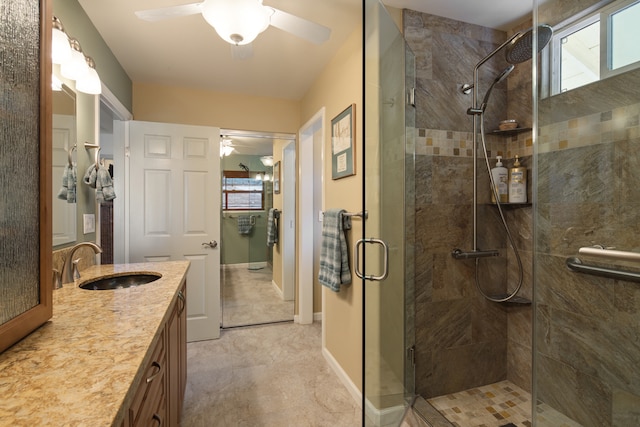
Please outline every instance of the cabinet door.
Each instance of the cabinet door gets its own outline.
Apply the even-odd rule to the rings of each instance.
[[[169,426],[178,426],[180,422],[186,383],[186,283],[183,285],[178,293],[178,298],[169,318],[167,330],[168,330],[168,355],[169,377],[168,390],[169,408]]]
[[[3,42],[2,50],[7,60],[0,62],[0,136],[3,145],[0,151],[0,192],[2,199],[0,208],[0,352],[17,342],[49,319],[52,314],[52,283],[51,192],[51,83],[50,40],[52,17],[51,0],[13,0],[3,5],[0,20],[0,38]]]

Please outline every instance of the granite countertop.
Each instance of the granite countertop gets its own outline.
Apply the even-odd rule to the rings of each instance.
[[[158,340],[163,323],[169,318],[167,311],[177,296],[177,291],[189,267],[189,261],[167,262],[92,266],[82,271],[78,284],[93,278],[128,272],[155,272],[163,274],[160,279],[142,286],[116,290],[82,290],[72,283],[53,291],[53,318],[44,325],[0,355],[0,426],[101,426],[120,425],[143,373],[141,368],[150,356],[146,353]]]

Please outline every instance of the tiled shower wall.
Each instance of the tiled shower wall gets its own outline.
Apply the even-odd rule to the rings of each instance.
[[[536,348],[538,399],[585,426],[640,425],[640,377],[637,372],[640,361],[640,288],[637,284],[571,272],[565,266],[565,258],[576,255],[579,247],[599,244],[625,250],[640,251],[640,222],[637,217],[640,210],[640,104],[636,104],[542,126],[539,162],[539,198],[536,265],[538,302],[537,317],[538,331]],[[584,262],[601,263],[597,261],[581,257]]]
[[[465,83],[472,83],[474,65],[506,40],[507,33],[418,12],[404,10],[404,35],[416,58],[417,91],[416,98],[416,286],[416,392],[427,398],[508,379],[527,390],[531,388],[531,307],[510,308],[484,300],[476,290],[474,260],[454,260],[450,254],[454,248],[472,249],[473,167],[472,118],[465,113],[472,103],[472,96],[461,94],[460,87]],[[508,278],[511,289],[517,274],[507,243],[494,206],[489,206],[489,184],[485,166],[479,159],[479,247],[487,249],[499,249],[505,256],[492,260],[483,260],[480,281],[487,291],[504,292]],[[531,125],[530,86],[530,69],[513,71],[508,88],[501,84],[494,88],[485,119],[487,130],[496,129],[498,122],[511,114],[525,126]],[[531,206],[505,212],[523,258],[525,281],[521,295],[531,298]],[[490,158],[499,154],[509,159],[518,153],[529,168],[532,151],[531,132],[505,137],[488,134],[487,141]],[[489,83],[507,66],[501,54],[491,60],[481,69],[479,94],[483,97]]]
[[[538,206],[536,216],[536,343],[535,350],[537,399],[586,427],[629,426],[640,425],[640,287],[635,283],[570,272],[565,265],[566,257],[575,256],[580,247],[598,244],[623,250],[640,252],[640,75],[640,70],[635,70],[539,101],[540,143],[538,150]],[[597,2],[582,0],[572,2],[551,1],[540,8],[540,20],[552,25]],[[582,261],[601,265],[602,261],[581,257]]]

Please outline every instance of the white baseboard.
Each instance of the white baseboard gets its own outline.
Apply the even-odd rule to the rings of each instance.
[[[406,409],[404,406],[397,406],[389,408],[385,408],[381,410],[377,408],[366,398],[365,408],[366,406],[365,412],[372,425],[380,427],[389,426],[397,426],[399,421],[403,416]]]
[[[323,347],[322,352],[325,359],[329,365],[336,374],[340,380],[354,399],[359,407],[363,406],[362,405],[362,394],[358,387],[352,382],[350,378],[335,359],[331,353],[327,349]]]
[[[365,407],[365,412],[372,425],[381,427],[386,426],[397,425],[399,419],[401,419],[405,411],[405,407],[401,405],[389,408],[380,409],[376,407],[366,398]],[[349,377],[332,355],[325,347],[322,351],[324,358],[357,403],[358,407],[362,408],[362,393]]]
[[[249,269],[250,266],[254,266],[259,268],[258,269],[266,268],[268,266],[267,262],[257,262],[253,263],[243,263],[225,264],[221,264],[222,268],[227,269]]]
[[[313,322],[317,322],[321,323],[322,321],[322,313],[320,312],[316,312],[318,313],[314,313],[313,318]],[[300,323],[299,316],[298,314],[294,315],[294,323]]]
[[[272,280],[272,286],[274,290],[277,294],[280,299],[283,300],[284,300],[284,296],[282,291],[278,286],[274,280]]]

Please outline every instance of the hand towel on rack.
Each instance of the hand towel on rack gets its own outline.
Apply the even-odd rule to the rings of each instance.
[[[340,284],[351,284],[351,276],[349,262],[349,255],[346,241],[345,230],[351,229],[351,218],[343,215],[346,211],[342,209],[330,209],[324,213],[322,232],[322,240],[320,258],[319,280],[321,284],[336,292],[340,291]]]
[[[237,217],[238,233],[242,235],[247,235],[251,232],[253,224],[252,224],[251,220],[251,216],[243,215]]]
[[[83,180],[84,183],[95,189],[96,187],[97,172],[95,164],[91,164],[85,173]]]
[[[106,201],[110,201],[116,198],[111,177],[108,170],[104,166],[100,165],[97,171],[96,176],[96,198],[97,202],[101,204]]]
[[[71,165],[66,165],[63,173],[62,180],[62,185],[57,195],[57,199],[65,200],[69,203],[76,203],[76,182],[77,176],[75,164]]]
[[[279,236],[276,214],[276,209],[272,208],[268,210],[267,229],[267,246],[272,246],[278,242],[278,234]]]

